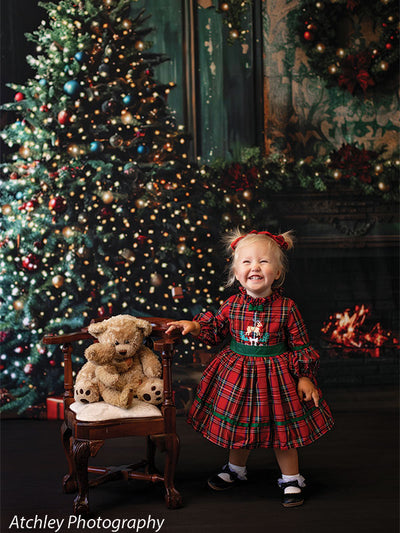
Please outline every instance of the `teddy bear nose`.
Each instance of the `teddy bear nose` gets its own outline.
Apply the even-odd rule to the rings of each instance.
[[[119,354],[124,356],[125,355],[127,354],[127,350],[122,350],[118,352],[120,353]]]

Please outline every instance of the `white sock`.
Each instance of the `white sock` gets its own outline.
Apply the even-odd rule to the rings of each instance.
[[[281,479],[282,483],[285,483],[291,481],[297,481],[299,486],[299,487],[303,488],[306,486],[304,477],[299,474],[293,475],[283,475],[282,473],[282,477]],[[284,493],[287,494],[291,494],[300,492],[300,488],[291,486],[285,488]]]
[[[238,479],[243,480],[247,480],[247,475],[246,477],[247,471],[246,466],[243,467],[235,465],[229,462],[228,463],[229,469],[233,472],[234,472],[238,475]],[[228,473],[221,473],[217,475],[222,479],[227,482],[232,482],[232,481]]]
[[[247,480],[247,470],[246,466],[238,466],[228,462],[228,465],[231,470],[237,474],[239,479],[242,480]]]

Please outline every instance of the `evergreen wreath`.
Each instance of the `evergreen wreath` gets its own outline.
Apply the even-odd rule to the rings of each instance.
[[[300,0],[300,4],[295,13],[295,23],[301,44],[308,57],[310,67],[330,85],[337,85],[355,95],[364,95],[370,88],[380,86],[387,80],[392,80],[398,71],[399,51],[399,20],[398,3],[392,0]],[[375,40],[367,43],[364,35],[358,35],[348,43],[343,42],[342,32],[346,21],[372,22]]]

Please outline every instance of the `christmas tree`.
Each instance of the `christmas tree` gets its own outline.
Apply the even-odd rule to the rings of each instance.
[[[167,58],[150,50],[148,18],[143,11],[136,12],[126,0],[63,0],[58,3],[40,3],[49,16],[29,38],[37,44],[37,56],[27,58],[36,75],[23,86],[10,85],[15,91],[15,102],[2,106],[17,117],[1,134],[14,153],[3,166],[1,256],[0,260],[1,306],[0,335],[3,407],[23,411],[60,389],[60,355],[44,347],[40,342],[44,332],[70,331],[84,326],[93,318],[122,313],[135,315],[172,316],[192,315],[219,299],[219,279],[213,281],[216,268],[223,268],[223,261],[218,253],[213,265],[208,257],[215,252],[215,240],[221,229],[218,224],[214,196],[188,160],[188,140],[167,105],[167,96],[173,85],[157,83],[153,69]]]

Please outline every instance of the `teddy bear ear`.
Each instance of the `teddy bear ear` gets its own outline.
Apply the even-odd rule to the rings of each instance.
[[[152,330],[152,327],[150,322],[149,321],[137,318],[135,320],[138,328],[143,330],[143,333],[145,337],[149,336]]]
[[[97,338],[100,335],[105,332],[107,328],[107,324],[108,320],[103,320],[105,321],[91,323],[88,327],[88,332],[93,336]]]

